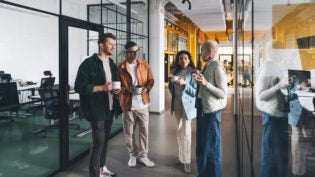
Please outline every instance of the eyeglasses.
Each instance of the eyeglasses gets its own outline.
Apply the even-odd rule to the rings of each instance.
[[[133,55],[137,53],[138,51],[139,53],[139,48],[138,50],[132,51],[125,51],[127,55],[128,54],[133,54]]]

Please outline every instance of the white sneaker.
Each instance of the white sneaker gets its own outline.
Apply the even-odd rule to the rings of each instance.
[[[149,159],[150,158],[145,157],[144,158],[140,158],[139,161],[140,162],[143,164],[147,167],[154,167],[155,165],[156,164]]]
[[[104,171],[103,170],[101,167],[100,172],[100,177],[111,177],[109,173],[110,172]]]
[[[136,165],[136,157],[132,155],[130,155],[130,158],[128,162],[128,166],[131,167],[135,167]]]
[[[109,170],[107,166],[105,164],[101,170],[102,174],[101,172],[101,175],[105,175],[100,177],[112,177],[117,175],[117,174]]]

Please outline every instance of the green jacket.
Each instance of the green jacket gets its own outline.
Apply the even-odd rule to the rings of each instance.
[[[108,120],[112,117],[109,117],[109,111],[108,92],[99,92],[93,93],[94,86],[98,85],[102,85],[106,83],[105,73],[102,62],[99,58],[97,54],[93,55],[82,62],[78,70],[75,82],[75,90],[80,96],[80,107],[85,117],[88,121],[104,120]],[[112,81],[118,81],[119,77],[117,67],[111,58],[110,60],[110,65],[112,76]],[[119,104],[119,100],[117,95],[113,95],[113,107],[115,115],[121,114],[122,112],[121,108]]]

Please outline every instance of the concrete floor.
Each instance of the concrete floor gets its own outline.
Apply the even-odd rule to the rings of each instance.
[[[177,153],[176,124],[175,120],[170,114],[170,97],[167,88],[165,93],[166,99],[165,112],[158,114],[150,114],[149,134],[149,158],[155,162],[156,166],[152,169],[139,164],[134,168],[129,168],[127,164],[129,157],[126,147],[123,133],[120,133],[111,139],[109,143],[107,164],[111,170],[117,172],[119,177],[195,177],[197,174],[196,169],[195,150],[196,120],[192,120],[192,174],[184,174],[182,167],[176,166]],[[239,109],[243,113],[239,115],[239,120],[237,123],[233,117],[233,89],[229,89],[228,106],[223,110],[222,115],[221,129],[222,135],[222,160],[223,170],[222,177],[237,177],[238,172],[237,167],[239,162],[240,171],[240,176],[245,177],[260,177],[260,154],[262,127],[260,115],[254,105],[253,124],[253,131],[254,135],[253,142],[254,149],[253,154],[254,158],[253,162],[254,172],[254,176],[250,174],[249,152],[248,147],[252,146],[246,142],[246,133],[250,141],[251,107],[251,93],[249,89],[245,90],[240,90],[240,100]],[[54,177],[88,177],[88,161],[89,157],[87,156],[56,176]],[[240,161],[237,160],[236,135],[236,124],[239,130],[240,149]]]

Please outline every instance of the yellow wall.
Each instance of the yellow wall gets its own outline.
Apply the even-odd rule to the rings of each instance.
[[[188,32],[188,34],[187,36],[183,33],[180,32],[169,26],[166,26],[165,24],[165,30],[169,31],[168,32],[168,34],[175,33],[181,36],[187,37],[187,46],[187,50],[191,53],[193,62],[194,62],[195,66],[197,66],[197,61],[198,53],[197,49],[198,45],[198,36],[199,34],[200,41],[201,43],[209,39],[209,38],[205,32],[200,31],[200,29],[188,19],[182,19],[181,23],[177,24],[178,26]],[[168,50],[166,50],[163,52],[170,54],[176,54],[176,52],[170,51],[170,38],[169,36],[171,35],[168,35],[167,39],[164,39],[168,41]]]
[[[315,35],[315,4],[300,4],[296,5],[290,5],[293,9],[290,13],[285,15],[279,22],[274,25],[272,30],[273,39],[277,40],[284,44],[284,48],[298,48],[297,41],[298,38],[313,36]],[[304,70],[315,69],[315,49],[300,49],[300,54],[302,66]],[[286,5],[277,5],[273,7],[273,12],[275,12],[289,7]],[[272,13],[275,14],[277,13]]]

